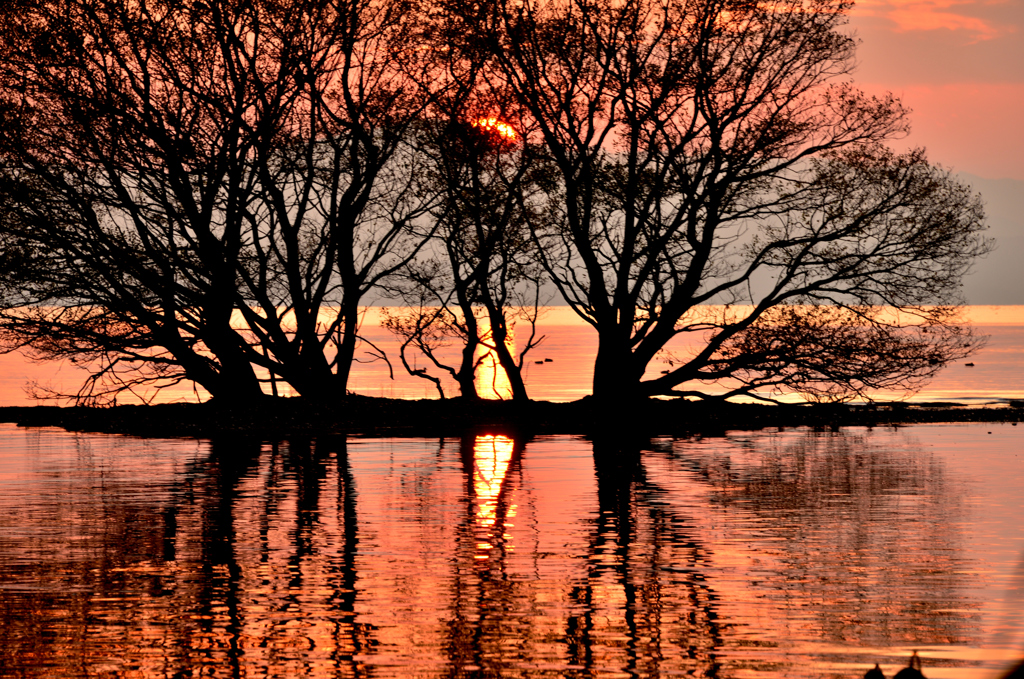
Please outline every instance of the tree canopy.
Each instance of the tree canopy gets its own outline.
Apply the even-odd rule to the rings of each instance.
[[[409,345],[429,354],[437,337],[454,337],[464,345],[462,365],[448,368],[468,393],[478,345],[488,345],[513,377],[524,360],[507,349],[503,333],[524,305],[522,291],[549,286],[599,335],[593,394],[604,400],[662,395],[725,396],[795,391],[827,401],[894,388],[910,389],[977,345],[960,316],[960,281],[975,257],[988,251],[981,200],[918,150],[895,154],[886,145],[909,130],[908,113],[896,98],[865,96],[852,83],[855,43],[844,27],[849,2],[750,3],[743,0],[498,0],[417,4],[412,0],[226,0],[124,3],[117,0],[19,0],[2,13],[5,41],[0,53],[0,256],[2,263],[0,330],[7,345],[99,366],[80,396],[100,398],[134,386],[192,380],[216,396],[243,398],[262,394],[269,378],[316,399],[344,395],[359,333],[359,308],[366,299],[427,300],[433,310],[392,323]],[[516,133],[504,151],[480,145],[494,133],[473,125],[493,118]],[[684,355],[670,351],[678,337],[698,338]],[[656,359],[670,368],[655,377],[647,375]]]
[[[4,14],[5,43],[0,71],[4,140],[2,210],[6,283],[4,324],[9,340],[48,356],[66,356],[103,365],[82,396],[99,396],[147,382],[196,381],[212,394],[244,398],[262,393],[256,370],[281,378],[301,394],[319,397],[344,392],[357,336],[360,300],[383,279],[404,264],[420,245],[408,225],[430,208],[432,198],[417,181],[416,127],[428,101],[423,53],[417,46],[416,6],[407,2],[247,1],[125,3],[118,0],[45,0],[22,3]]]
[[[981,201],[946,172],[928,164],[921,150],[898,156],[884,145],[908,130],[907,113],[896,99],[867,97],[850,84],[855,42],[841,31],[848,3],[810,1],[781,3],[578,0],[505,3],[499,0],[463,17],[465,31],[491,47],[494,76],[515,93],[531,131],[548,152],[561,180],[532,229],[547,272],[565,300],[600,336],[593,383],[595,396],[702,394],[700,383],[733,377],[736,395],[771,385],[819,393],[907,385],[969,348],[971,341],[949,308],[960,301],[958,285],[973,257],[985,251]],[[666,375],[644,381],[645,369],[673,338],[683,333],[699,333],[702,349],[675,362]],[[718,303],[733,307],[718,319],[699,312],[701,305]],[[876,355],[879,371],[858,370],[866,353]],[[897,322],[883,308],[902,310]]]

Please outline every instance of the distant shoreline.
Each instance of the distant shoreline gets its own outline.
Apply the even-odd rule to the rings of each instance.
[[[451,437],[490,432],[523,435],[572,435],[635,438],[659,436],[715,436],[730,430],[803,427],[832,432],[850,426],[894,426],[931,423],[982,422],[1018,422],[1024,419],[1024,401],[1011,401],[1004,407],[966,407],[962,404],[917,404],[891,403],[868,405],[766,405],[652,400],[632,405],[620,403],[602,407],[589,398],[567,403],[533,401],[522,404],[501,401],[425,400],[416,401],[356,396],[332,402],[314,402],[296,398],[268,398],[251,404],[209,402],[197,404],[126,405],[107,408],[58,407],[54,406],[0,407],[0,421],[30,427],[61,427],[71,431],[115,433],[149,437],[218,438],[228,436],[273,440],[341,435],[360,437]]]

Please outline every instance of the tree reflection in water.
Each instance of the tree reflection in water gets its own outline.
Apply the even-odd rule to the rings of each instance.
[[[163,554],[176,554],[178,559],[165,565],[174,575],[170,601],[159,609],[176,636],[162,645],[160,661],[140,668],[146,676],[174,676],[183,671],[220,676],[247,676],[260,666],[279,676],[304,676],[328,671],[356,677],[367,674],[355,658],[372,646],[368,628],[355,620],[355,557],[358,540],[354,486],[343,437],[314,442],[301,440],[270,444],[253,441],[211,441],[207,457],[192,464],[173,494],[174,501],[163,511],[165,530]]]
[[[749,550],[730,540],[722,544],[737,554],[732,585],[749,591],[749,584],[734,581],[748,575],[759,582],[758,595],[741,610],[729,602],[724,610],[734,622],[804,608],[775,633],[787,642],[832,643],[868,648],[933,644],[968,644],[978,640],[976,604],[967,594],[964,575],[975,570],[974,558],[962,545],[967,516],[963,488],[947,476],[943,462],[917,446],[901,448],[875,445],[862,433],[791,432],[777,435],[737,435],[714,439],[675,442],[647,460],[660,477],[683,482],[669,496],[692,499],[694,505],[711,508],[705,519],[753,540]],[[682,475],[667,473],[671,467],[688,470]]]
[[[556,574],[565,603],[546,601],[549,575],[541,564],[546,553],[518,554],[515,549],[515,516],[525,491],[522,464],[523,442],[500,434],[462,438],[460,452],[468,493],[467,510],[452,579],[452,604],[447,643],[447,673],[454,677],[466,671],[484,676],[518,676],[547,670],[565,676],[591,676],[608,671],[625,672],[635,676],[657,676],[665,667],[688,668],[698,676],[717,676],[715,650],[720,644],[712,592],[696,573],[682,572],[666,578],[665,564],[699,561],[705,555],[691,536],[679,529],[680,518],[666,513],[662,504],[648,504],[646,494],[653,488],[644,475],[639,448],[604,439],[593,443],[597,506],[587,513],[580,525],[582,551],[568,555],[569,567]],[[556,626],[537,619],[551,616],[552,608],[563,610]],[[519,555],[534,566],[523,573]]]
[[[677,671],[707,678],[761,670],[857,677],[890,647],[895,659],[905,645],[976,644],[974,602],[959,574],[974,567],[958,541],[967,520],[959,487],[946,475],[941,461],[912,446],[896,450],[872,444],[868,435],[793,433],[661,441],[641,445],[612,439],[540,438],[528,441],[494,433],[446,441],[329,439],[272,442],[214,440],[184,465],[169,453],[144,469],[122,470],[132,445],[156,446],[118,437],[78,437],[65,453],[70,469],[31,479],[33,497],[1,500],[0,527],[0,676],[258,676],[589,677],[608,672],[650,677]],[[103,460],[73,446],[115,446]],[[67,445],[70,434],[50,433]]]
[[[661,490],[648,478],[639,445],[612,437],[593,440],[593,449],[599,506],[588,555],[588,582],[578,596],[583,610],[580,647],[591,650],[602,635],[599,621],[621,616],[621,637],[625,642],[626,670],[636,675],[657,676],[665,659],[668,666],[683,665],[695,676],[716,677],[720,668],[717,656],[723,641],[716,611],[716,594],[696,569],[686,567],[706,562],[712,555],[686,528],[688,517],[662,502],[651,501]]]

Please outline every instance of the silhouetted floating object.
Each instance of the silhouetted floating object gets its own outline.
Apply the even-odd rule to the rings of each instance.
[[[885,676],[877,662],[874,667],[866,672],[863,679],[885,679]]]
[[[967,367],[974,367],[976,363],[970,362],[964,364]]]
[[[549,363],[553,362],[553,359],[549,358],[545,358],[542,362]]]
[[[670,373],[670,370],[665,370],[661,371],[661,374],[665,375]]]
[[[540,360],[533,362],[537,365],[543,365],[544,363],[544,361]]]
[[[1024,661],[1022,661],[1008,670],[1005,674],[1002,675],[1001,679],[1024,679]]]
[[[895,679],[925,679],[921,669],[922,666],[920,658],[915,649],[909,661],[908,666],[902,669],[895,675]]]

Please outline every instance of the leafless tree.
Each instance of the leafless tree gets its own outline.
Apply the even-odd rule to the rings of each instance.
[[[248,156],[254,141],[244,128],[255,111],[243,85],[230,77],[223,52],[212,49],[233,26],[199,20],[199,6],[167,19],[158,7],[96,2],[32,2],[6,12],[2,74],[5,139],[3,149],[5,258],[22,252],[19,268],[6,268],[4,336],[45,356],[106,360],[106,375],[129,361],[144,366],[130,382],[193,379],[214,394],[233,392],[244,398],[261,392],[243,340],[230,326],[237,296],[236,259],[244,247],[242,214],[253,200],[253,168],[240,160]]]
[[[124,3],[117,0],[26,0],[4,13],[5,42],[0,69],[3,127],[3,256],[7,262],[2,327],[8,346],[30,347],[37,355],[103,363],[86,394],[96,397],[139,384],[193,380],[214,395],[241,399],[262,393],[257,367],[284,380],[302,394],[319,397],[344,394],[357,341],[360,301],[379,281],[411,258],[422,242],[409,226],[431,206],[418,178],[415,123],[430,99],[430,54],[418,49],[418,7],[407,0],[238,0]]]
[[[593,393],[605,400],[664,394],[706,396],[709,381],[763,399],[788,388],[829,400],[917,383],[977,344],[958,318],[959,282],[975,256],[987,250],[980,199],[917,151],[895,155],[885,144],[908,130],[907,113],[896,99],[867,97],[850,84],[855,42],[843,32],[847,2],[752,3],[745,0],[494,0],[416,5],[414,0],[143,0],[12,0],[0,16],[5,37],[0,50],[0,256],[4,261],[0,329],[6,346],[93,364],[95,376],[79,396],[99,399],[137,385],[193,380],[218,397],[256,398],[267,374],[314,398],[344,394],[359,335],[359,305],[411,266],[421,272],[419,299],[434,295],[448,316],[424,335],[423,351],[453,329],[470,353],[456,369],[464,386],[478,345],[489,345],[515,384],[523,361],[505,348],[514,293],[538,282],[529,260],[539,263],[566,302],[599,333]],[[516,150],[496,152],[473,118],[489,109],[514,117]],[[646,375],[657,360],[672,361],[662,375]],[[696,349],[678,350],[685,337],[699,337]],[[479,311],[491,329],[470,328]]]
[[[565,301],[598,332],[599,344],[594,373],[594,396],[608,400],[663,394],[707,395],[706,383],[735,377],[735,393],[759,394],[785,387],[836,397],[880,386],[911,385],[975,345],[958,319],[959,281],[975,256],[986,251],[980,200],[917,151],[896,155],[884,145],[908,130],[906,111],[894,97],[868,98],[850,83],[855,41],[842,31],[849,2],[821,0],[761,4],[742,0],[522,0],[448,6],[463,23],[466,49],[488,49],[490,75],[514,93],[537,143],[545,145],[560,180],[530,224],[544,265]],[[674,339],[700,333],[700,348],[651,379],[644,374]],[[714,322],[696,311],[708,304],[730,305]],[[900,311],[897,321],[883,321],[882,306]]]
[[[402,339],[402,358],[410,374],[432,381],[444,396],[440,380],[427,369],[409,366],[407,351],[413,349],[455,380],[464,398],[478,398],[477,377],[482,362],[494,362],[491,372],[507,377],[512,400],[528,400],[522,372],[527,353],[541,341],[536,332],[544,274],[528,230],[525,212],[544,177],[544,165],[532,157],[538,151],[521,143],[521,135],[499,100],[487,95],[486,86],[463,87],[464,96],[448,100],[428,148],[433,151],[430,176],[442,198],[432,213],[436,229],[431,248],[424,249],[394,288],[405,307],[390,314],[385,325]],[[441,359],[442,351],[458,344],[459,358],[456,366]],[[519,337],[521,350],[514,354],[511,345],[516,325],[529,333]],[[472,82],[472,76],[463,73],[459,79]]]

